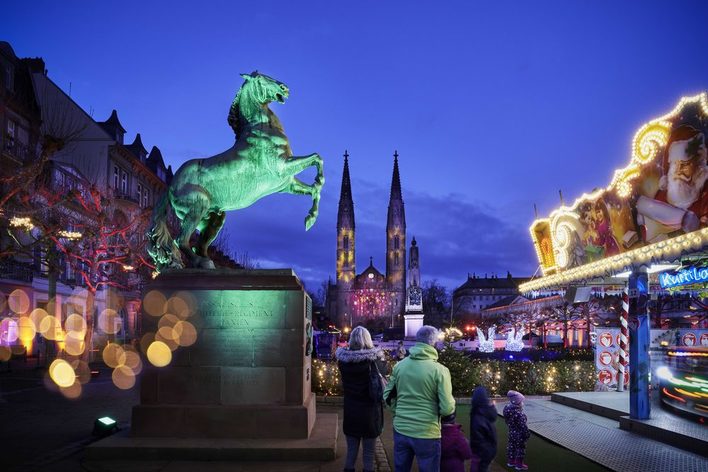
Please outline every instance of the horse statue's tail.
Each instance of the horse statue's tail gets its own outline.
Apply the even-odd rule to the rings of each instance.
[[[155,263],[157,273],[166,269],[171,268],[182,268],[183,265],[180,252],[172,237],[167,223],[168,217],[169,195],[172,189],[168,188],[159,199],[153,210],[150,228],[147,233],[148,242],[147,247],[147,251]]]

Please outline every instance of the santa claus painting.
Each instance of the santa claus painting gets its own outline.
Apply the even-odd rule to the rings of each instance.
[[[646,195],[639,196],[636,202],[637,219],[644,241],[654,243],[671,236],[675,233],[695,231],[708,223],[708,189],[706,185],[708,178],[707,153],[704,134],[689,126],[681,126],[672,133],[671,139],[665,150],[664,163],[665,172],[658,181],[658,189],[652,199]]]

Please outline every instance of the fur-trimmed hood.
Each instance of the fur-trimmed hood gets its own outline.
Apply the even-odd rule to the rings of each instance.
[[[377,348],[370,349],[352,350],[346,347],[341,347],[336,350],[336,357],[340,362],[347,363],[356,363],[360,362],[381,360],[383,358],[383,354],[381,350]]]

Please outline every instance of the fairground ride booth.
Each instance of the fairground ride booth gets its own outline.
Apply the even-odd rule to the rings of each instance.
[[[584,195],[568,206],[563,204],[548,216],[532,222],[530,232],[539,261],[541,275],[520,286],[520,290],[527,298],[535,299],[553,294],[585,293],[597,298],[613,293],[619,296],[619,328],[614,332],[595,328],[598,376],[617,379],[619,390],[629,381],[631,419],[647,419],[650,415],[650,343],[656,342],[678,357],[707,356],[708,334],[706,319],[708,300],[708,156],[706,145],[708,130],[708,94],[703,94],[682,98],[671,112],[647,123],[638,130],[632,142],[632,154],[628,166],[615,171],[609,186]],[[706,372],[693,370],[692,378],[699,384],[682,387],[692,397],[687,400],[705,415],[708,411]],[[663,370],[658,374],[672,377]]]

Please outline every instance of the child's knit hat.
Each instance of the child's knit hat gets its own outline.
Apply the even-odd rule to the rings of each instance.
[[[512,404],[519,405],[523,402],[525,398],[520,392],[512,390],[510,390],[507,394],[507,396]]]

